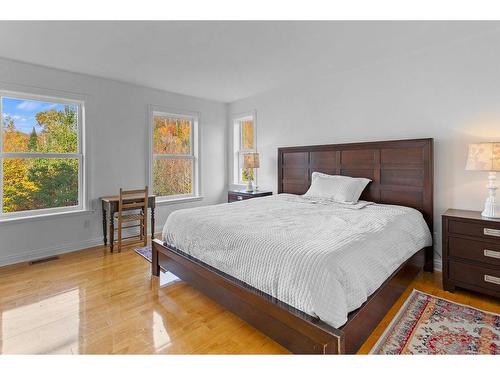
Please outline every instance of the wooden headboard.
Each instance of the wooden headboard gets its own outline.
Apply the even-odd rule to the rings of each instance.
[[[422,212],[432,232],[433,224],[433,138],[405,140],[306,146],[278,148],[278,193],[304,194],[310,186],[312,172],[316,171],[331,174],[337,174],[355,177],[364,177],[372,180],[363,193],[360,199],[381,203],[401,205],[415,208]]]

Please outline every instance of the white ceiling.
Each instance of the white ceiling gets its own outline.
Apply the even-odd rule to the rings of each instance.
[[[170,91],[227,102],[233,101],[271,89],[294,79],[328,70],[341,71],[363,65],[371,61],[393,57],[499,29],[500,23],[490,22],[453,22],[303,21],[248,21],[244,22],[202,21],[121,21],[54,22],[50,21],[0,21],[0,57],[113,79]]]

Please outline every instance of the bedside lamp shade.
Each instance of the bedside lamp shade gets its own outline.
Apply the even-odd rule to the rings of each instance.
[[[243,167],[246,168],[259,168],[259,154],[257,153],[249,153],[243,155]]]
[[[466,170],[493,171],[500,171],[500,142],[489,142],[487,143],[478,143],[469,145],[467,162],[466,166]]]
[[[489,172],[488,182],[487,187],[489,191],[489,195],[486,200],[482,216],[489,218],[500,218],[500,208],[496,201],[496,191],[498,187],[496,183],[496,172],[500,170],[500,142],[487,142],[483,143],[469,144],[467,161],[466,166],[466,170],[485,171]]]

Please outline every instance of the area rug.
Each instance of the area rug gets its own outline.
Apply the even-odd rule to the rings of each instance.
[[[147,246],[134,249],[135,252],[143,257],[150,262],[152,262],[152,250],[151,246]]]
[[[376,344],[369,353],[374,354],[500,354],[500,315],[479,310],[469,306],[459,304],[418,291],[414,289],[411,294]]]

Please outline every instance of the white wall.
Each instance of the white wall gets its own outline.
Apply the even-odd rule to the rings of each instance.
[[[364,68],[301,79],[286,86],[232,103],[229,108],[231,114],[257,110],[257,142],[261,158],[261,167],[258,172],[259,186],[277,189],[277,147],[284,146],[335,143],[361,141],[433,137],[435,141],[435,212],[436,250],[440,253],[441,230],[440,215],[448,208],[481,210],[486,194],[486,173],[464,171],[467,143],[486,140],[500,140],[500,69],[499,36],[492,34],[450,45],[409,54],[403,57],[377,62],[367,62]]]
[[[86,116],[87,140],[89,145],[90,179],[89,192],[95,212],[31,221],[16,221],[8,223],[0,223],[0,265],[38,258],[100,244],[102,240],[102,226],[99,197],[117,193],[120,187],[139,187],[146,185],[147,173],[147,111],[150,104],[181,110],[196,111],[200,113],[201,150],[201,176],[203,201],[159,206],[156,211],[156,227],[159,231],[171,210],[197,205],[218,203],[225,200],[226,178],[225,164],[226,126],[226,105],[222,103],[141,87],[109,80],[0,59],[0,88],[26,85],[25,91],[44,89],[58,90],[86,96]]]

